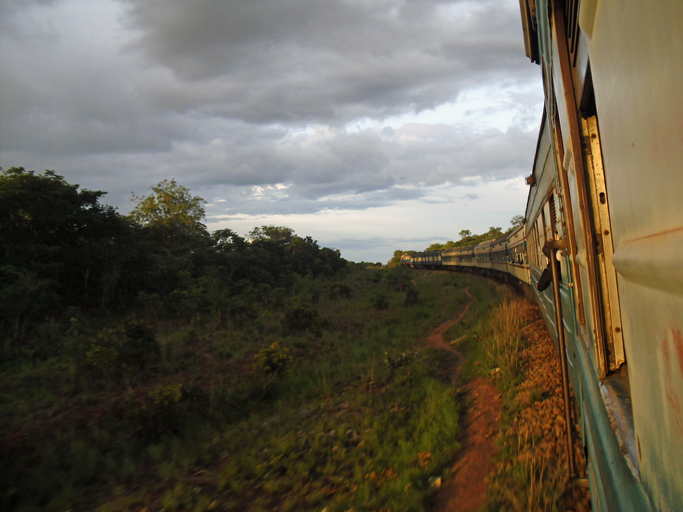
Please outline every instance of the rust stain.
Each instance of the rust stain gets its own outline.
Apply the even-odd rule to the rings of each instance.
[[[624,245],[643,240],[647,239],[665,237],[669,235],[683,231],[683,227],[678,227],[680,228],[676,228],[644,236],[628,240],[623,242]]]
[[[683,421],[682,410],[679,396],[676,393],[673,388],[667,386],[666,394],[668,403],[674,411],[675,423],[679,433],[683,434]]]
[[[683,434],[683,408],[681,404],[681,400],[676,388],[673,383],[672,368],[674,363],[671,359],[671,353],[669,349],[669,336],[666,334],[662,344],[662,349],[665,360],[665,372],[667,385],[665,390],[666,398],[672,412],[673,422],[680,434]],[[680,375],[683,376],[683,334],[680,329],[672,329],[671,330],[672,339],[671,340],[680,371]]]
[[[672,329],[673,339],[675,345],[680,371],[683,376],[683,336],[680,330]]]

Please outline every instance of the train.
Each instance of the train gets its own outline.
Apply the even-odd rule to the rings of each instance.
[[[614,0],[519,0],[526,56],[542,70],[545,103],[533,165],[526,180],[529,190],[524,224],[502,237],[472,246],[404,255],[401,264],[419,268],[466,270],[501,276],[528,286],[540,309],[563,362],[567,385],[573,389],[577,415],[564,411],[572,434],[581,437],[587,461],[587,476],[594,511],[683,511],[683,93],[683,2],[625,2]]]

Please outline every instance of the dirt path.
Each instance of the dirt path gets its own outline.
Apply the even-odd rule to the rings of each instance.
[[[451,468],[454,477],[444,481],[437,495],[432,510],[436,512],[474,512],[484,504],[487,485],[486,479],[491,473],[493,469],[494,440],[500,414],[499,394],[491,382],[482,378],[478,378],[460,387],[461,403],[469,404],[462,418],[463,429],[462,448],[458,453]],[[460,385],[461,379],[460,374],[464,359],[459,351],[445,342],[443,334],[457,322],[463,319],[475,299],[466,288],[465,291],[471,300],[457,318],[445,322],[432,332],[425,342],[429,345],[449,351],[459,356],[454,370],[456,383]]]

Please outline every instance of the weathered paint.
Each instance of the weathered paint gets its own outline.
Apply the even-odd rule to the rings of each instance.
[[[549,22],[557,17],[562,2],[535,1],[537,34],[546,94],[546,115],[549,120],[557,119],[558,137],[552,140],[567,178],[567,190],[557,190],[573,209],[576,244],[566,269],[569,281],[579,279],[582,296],[575,285],[572,308],[583,299],[567,350],[569,366],[580,376],[571,380],[581,398],[586,443],[590,454],[590,478],[594,510],[683,510],[683,349],[683,202],[680,197],[683,186],[683,101],[679,101],[683,74],[683,2],[620,2],[616,0],[582,0],[579,10],[580,35],[575,64],[567,73],[562,58],[564,29]],[[594,181],[581,185],[584,136],[574,122],[590,66],[600,149],[604,169],[604,186],[608,202],[603,209],[584,195],[587,186],[596,186]],[[585,215],[591,207],[602,226],[610,224],[616,285],[608,281],[609,263],[592,267],[592,221]],[[613,355],[610,365],[605,367],[600,350],[599,330],[614,335],[604,317],[621,313],[623,356]],[[546,226],[536,221],[546,199],[543,176],[537,176],[538,190],[531,192],[527,209],[527,230]],[[603,372],[618,367],[620,357],[627,359],[626,399],[615,388],[617,377]],[[615,307],[609,296],[618,297],[621,310],[607,310],[598,306],[603,296],[608,308]],[[529,13],[526,1],[520,3],[523,17]],[[532,282],[539,272],[531,269]]]

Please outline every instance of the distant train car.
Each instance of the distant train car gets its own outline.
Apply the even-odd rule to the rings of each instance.
[[[492,268],[491,259],[491,251],[492,241],[488,241],[479,244],[474,247],[474,256],[475,266],[482,269],[488,269]]]
[[[442,263],[442,256],[441,251],[429,251],[425,252],[415,253],[412,258],[412,266],[417,267],[430,268],[434,268],[441,267]]]
[[[405,253],[407,254],[401,254],[400,264],[401,266],[412,267],[413,258],[412,254]]]
[[[497,272],[508,273],[508,259],[507,252],[508,236],[504,235],[491,242],[490,249],[490,254],[491,268]]]
[[[506,253],[508,262],[507,269],[508,273],[524,283],[530,284],[528,259],[527,252],[525,230],[525,226],[522,224],[511,231],[506,238]]]
[[[453,248],[442,251],[442,265],[446,268],[453,267],[457,267],[460,265],[461,255],[463,248]]]

